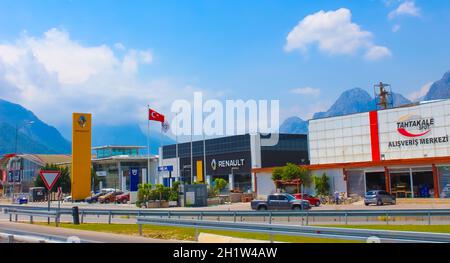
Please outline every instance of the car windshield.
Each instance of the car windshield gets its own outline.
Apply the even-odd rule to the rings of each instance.
[[[371,196],[372,195],[376,195],[376,191],[370,191],[366,193],[366,195]]]
[[[296,199],[293,195],[289,194],[286,194],[287,197],[289,201],[295,200]]]

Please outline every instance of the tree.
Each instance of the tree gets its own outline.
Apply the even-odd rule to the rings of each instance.
[[[276,188],[276,189],[280,189],[282,186],[282,184],[280,182],[282,179],[284,171],[284,168],[282,167],[277,167],[273,169],[272,174],[272,180],[274,181]]]
[[[330,186],[328,180],[329,180],[325,172],[324,174],[323,172],[322,176],[314,176],[314,180],[315,188],[317,194],[322,196],[326,196],[329,195],[330,190]]]
[[[228,184],[227,181],[221,178],[217,178],[216,180],[215,178],[214,185],[214,189],[216,194],[219,194],[227,185]]]
[[[56,191],[57,187],[61,187],[63,193],[70,193],[71,191],[71,181],[69,169],[68,167],[64,167],[58,166],[54,164],[47,164],[40,170],[49,171],[60,171],[61,173],[60,177],[58,179],[52,189],[51,189],[53,192]],[[34,182],[34,186],[37,187],[46,187],[45,184],[42,179],[41,176],[37,176]]]
[[[289,163],[283,168],[283,172],[281,176],[283,181],[301,180],[302,184],[306,185],[306,186],[310,185],[311,181],[308,171],[306,168],[298,166],[298,165],[290,163]]]
[[[152,185],[150,184],[139,184],[138,187],[137,199],[138,199],[136,203],[137,206],[141,206],[141,204],[146,202],[148,201],[150,196],[150,192],[152,188]]]
[[[311,178],[308,171],[305,167],[301,167],[295,164],[289,163],[286,166],[274,168],[272,172],[272,179],[275,184],[277,189],[283,188],[283,184],[288,182],[292,183],[296,181],[297,187],[301,184],[308,186],[311,184]]]

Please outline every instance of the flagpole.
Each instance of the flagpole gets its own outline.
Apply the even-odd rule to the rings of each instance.
[[[163,160],[162,159],[163,155],[162,140],[163,127],[164,123],[161,123],[160,138],[160,148],[161,152],[160,156],[161,162],[162,163]],[[159,172],[158,177],[158,184],[161,183],[161,172]],[[170,181],[169,183],[169,188],[170,186]],[[163,165],[164,165],[164,164],[160,164]]]
[[[202,115],[202,129],[203,145],[203,182],[207,183],[206,182],[206,150],[206,143],[204,131],[203,114]]]
[[[147,116],[148,123],[147,136],[147,152],[148,150],[147,159],[147,183],[149,183],[150,179],[150,139],[149,141],[150,133],[150,116]],[[149,114],[150,108],[148,104],[147,107],[147,114]]]
[[[180,182],[181,180],[180,169],[179,164],[178,147],[178,134],[177,130],[178,120],[178,113],[176,113],[176,119],[175,128],[176,144],[176,161],[177,173],[177,177],[178,175]]]
[[[191,127],[190,144],[191,161],[191,184],[195,183],[194,182],[193,169],[193,119],[191,114]]]

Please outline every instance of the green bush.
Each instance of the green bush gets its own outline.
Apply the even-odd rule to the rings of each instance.
[[[215,178],[214,185],[214,191],[217,196],[228,184],[229,183],[225,180],[221,178],[217,178],[216,180]]]
[[[315,189],[317,194],[317,195],[324,196],[328,196],[330,193],[330,186],[328,180],[329,180],[325,172],[324,174],[323,172],[322,176],[314,176]]]

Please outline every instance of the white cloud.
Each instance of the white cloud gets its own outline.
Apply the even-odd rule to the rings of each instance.
[[[408,0],[398,6],[398,8],[389,13],[388,16],[389,19],[393,19],[400,16],[407,16],[420,17],[421,15],[421,9],[416,6],[414,1]]]
[[[391,56],[391,53],[389,49],[385,47],[381,46],[373,46],[369,48],[364,57],[368,60],[378,60],[382,58]]]
[[[117,124],[124,123],[144,123],[147,117],[145,108],[147,104],[165,113],[169,114],[170,105],[174,99],[192,99],[192,88],[186,88],[167,79],[149,79],[143,80],[138,77],[142,66],[151,63],[153,59],[152,53],[147,50],[124,49],[116,52],[114,46],[103,45],[93,46],[84,45],[70,38],[69,32],[57,29],[51,29],[39,37],[21,36],[13,43],[0,43],[0,98],[18,103],[31,110],[44,121],[56,126],[67,126],[71,121],[71,112],[92,112],[95,123]],[[206,92],[205,97],[214,97],[210,93]]]
[[[353,55],[361,51],[373,53],[375,48],[379,54],[390,55],[388,48],[380,46],[376,46],[373,41],[373,35],[371,32],[362,30],[360,26],[351,21],[352,15],[350,9],[342,8],[335,11],[321,11],[307,16],[294,27],[288,35],[284,50],[288,52],[295,50],[300,50],[305,53],[311,45],[317,44],[319,51],[332,55]],[[369,57],[373,57],[371,54],[365,54]],[[383,56],[377,56],[378,60]],[[383,53],[379,52],[383,48]]]
[[[425,84],[420,88],[420,90],[412,92],[412,93],[408,95],[408,99],[409,99],[412,101],[418,101],[426,95],[431,87],[433,83],[434,82],[429,82]]]
[[[397,24],[393,26],[392,31],[392,32],[396,33],[397,32],[401,29],[401,26],[398,24]]]
[[[126,47],[121,43],[119,42],[114,44],[114,48],[116,48],[118,50],[123,50],[121,51],[126,50]]]
[[[66,31],[62,31],[54,28],[45,33],[43,38],[25,37],[18,43],[18,47],[32,54],[49,72],[56,73],[60,82],[66,84],[76,84],[83,83],[91,77],[102,72],[113,69],[119,62],[110,48],[104,45],[91,47],[87,47],[71,40],[69,35]]]
[[[300,95],[309,95],[318,96],[320,93],[320,89],[309,87],[306,87],[302,88],[298,88],[291,90],[292,93]]]

